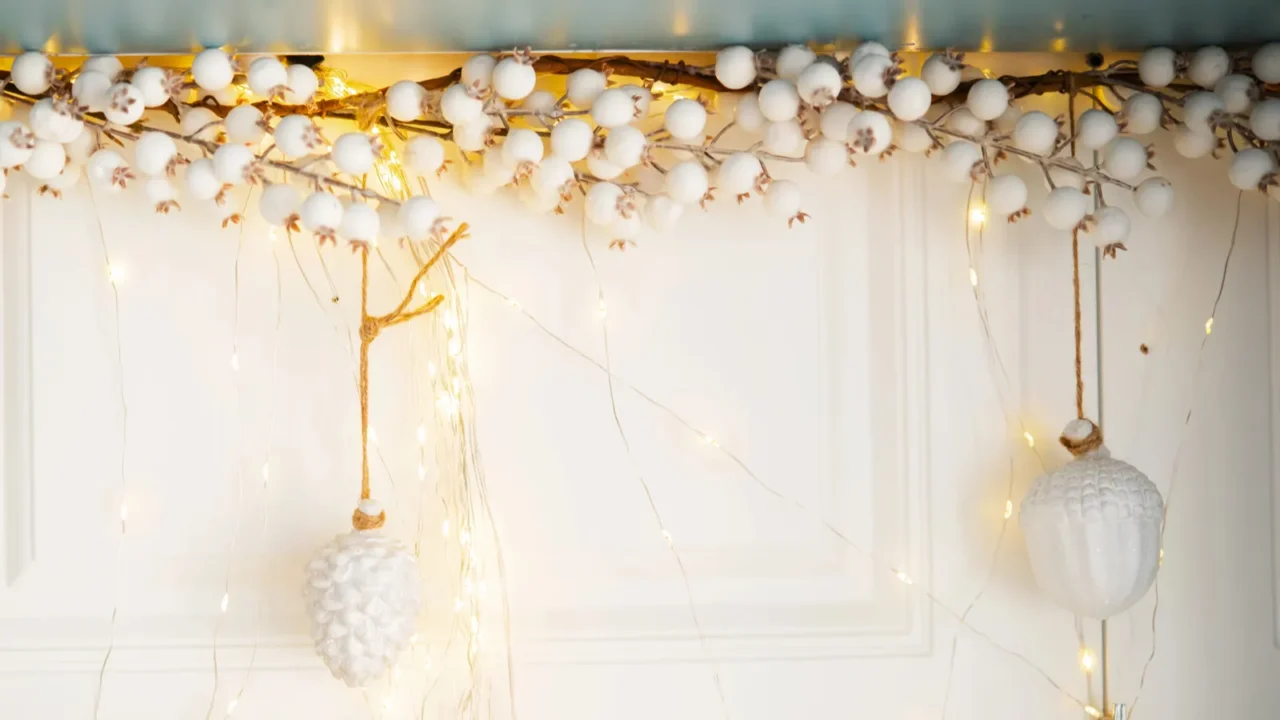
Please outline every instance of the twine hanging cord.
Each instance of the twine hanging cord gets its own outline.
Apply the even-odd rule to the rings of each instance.
[[[371,316],[368,311],[369,274],[368,270],[369,252],[368,247],[361,249],[361,314],[358,388],[361,418],[361,439],[362,467],[360,500],[370,500],[369,427],[369,348],[382,330],[431,312],[443,302],[445,296],[437,294],[418,307],[410,309],[410,304],[419,285],[434,265],[459,241],[467,237],[468,224],[463,223],[441,244],[413,278],[404,297],[395,309],[385,315]],[[352,525],[357,530],[379,529],[385,522],[385,512],[380,510],[375,516],[367,513],[359,505],[352,515]]]
[[[1074,346],[1075,396],[1077,420],[1070,423],[1058,441],[1076,458],[1102,447],[1103,439],[1101,429],[1094,423],[1085,418],[1084,405],[1084,385],[1082,363],[1082,340],[1083,336],[1079,252],[1079,228],[1072,231],[1073,290],[1074,310]]]

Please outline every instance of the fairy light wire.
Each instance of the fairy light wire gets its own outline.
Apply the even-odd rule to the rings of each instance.
[[[94,720],[99,718],[106,671],[115,646],[115,635],[119,609],[120,572],[127,529],[128,476],[127,467],[128,443],[128,405],[125,385],[119,290],[117,286],[118,278],[107,243],[105,226],[92,184],[90,184],[89,193],[93,214],[98,226],[100,246],[106,267],[112,298],[116,346],[116,376],[119,394],[121,426],[120,433],[120,461],[119,480],[120,502],[120,528],[113,565],[112,604],[107,647],[100,665],[94,695]],[[28,193],[28,223],[33,217],[33,192]]]
[[[600,312],[600,322],[602,345],[611,412],[617,432],[630,464],[643,491],[647,502],[679,571],[684,587],[691,619],[698,634],[702,650],[711,665],[713,679],[723,714],[726,719],[730,718],[729,708],[725,695],[718,661],[710,657],[707,639],[695,601],[686,565],[671,536],[653,495],[651,488],[634,455],[618,409],[612,365],[607,314],[605,310],[607,306],[602,280],[588,241],[585,213],[581,221],[581,243],[590,267],[596,288]]]

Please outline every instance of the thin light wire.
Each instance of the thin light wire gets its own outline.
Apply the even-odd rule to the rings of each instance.
[[[613,379],[615,383],[644,400],[701,439],[710,436],[662,402],[612,372],[608,367],[557,335],[509,296],[484,282],[467,271],[472,282],[504,301],[531,322],[547,336]],[[713,446],[727,459],[735,465],[762,491],[777,499],[788,503],[803,514],[812,515],[823,528],[854,550],[875,562],[896,576],[899,571],[852,541],[840,531],[799,501],[780,492],[764,481],[732,451],[717,443]],[[1018,660],[1029,669],[1033,671],[1062,695],[1083,708],[1088,704],[1065,689],[1045,671],[1021,653],[1000,643],[989,635],[962,619],[960,613],[952,609],[920,583],[914,582],[909,586],[913,588],[940,610],[957,621],[963,627],[999,651]],[[465,265],[458,263],[466,271]]]
[[[1171,469],[1169,487],[1166,495],[1160,530],[1160,548],[1163,553],[1163,543],[1169,512],[1177,482],[1179,468],[1190,422],[1192,418],[1206,347],[1212,333],[1206,329],[1199,345],[1192,380],[1188,408],[1179,432],[1179,440]],[[1231,262],[1237,242],[1244,194],[1243,190],[1238,193],[1235,213],[1228,248],[1224,259],[1218,288],[1209,315],[1209,321],[1216,317],[1217,311],[1224,293]],[[1152,644],[1150,653],[1144,663],[1134,700],[1129,706],[1130,716],[1133,716],[1144,689],[1148,673],[1157,651],[1156,631],[1159,606],[1159,581],[1158,576],[1154,586],[1155,599],[1151,613]]]
[[[600,318],[601,334],[610,406],[614,423],[630,464],[645,495],[648,504],[678,568],[684,587],[692,621],[698,634],[703,653],[708,656],[717,693],[725,719],[730,717],[729,707],[725,696],[718,662],[709,656],[706,637],[696,605],[686,565],[670,534],[647,481],[636,460],[619,414],[612,370],[607,311]],[[585,212],[581,220],[581,243],[591,269],[597,291],[598,303],[601,308],[608,308],[600,275],[588,242]]]

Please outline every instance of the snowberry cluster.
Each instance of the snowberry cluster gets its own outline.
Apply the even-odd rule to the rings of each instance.
[[[407,174],[431,178],[444,172],[455,150],[465,166],[463,184],[480,193],[511,186],[532,209],[561,212],[580,194],[585,215],[624,248],[644,231],[668,231],[690,206],[762,196],[767,210],[790,223],[806,221],[799,184],[772,175],[770,165],[801,162],[816,175],[831,176],[870,157],[883,158],[898,150],[940,155],[940,172],[956,181],[979,184],[989,213],[1015,221],[1029,215],[1027,183],[1008,166],[1018,160],[1040,170],[1050,191],[1038,211],[1053,228],[1085,230],[1108,249],[1121,248],[1131,224],[1125,211],[1106,203],[1105,187],[1131,192],[1140,212],[1157,217],[1173,205],[1170,183],[1147,175],[1153,168],[1151,146],[1138,139],[1161,128],[1172,130],[1175,150],[1191,158],[1231,149],[1230,182],[1280,197],[1276,171],[1280,140],[1280,42],[1241,55],[1210,46],[1182,56],[1162,47],[1097,71],[1048,73],[1037,84],[1018,77],[991,78],[951,50],[928,57],[917,76],[905,75],[901,59],[878,42],[866,42],[841,59],[795,45],[771,53],[738,46],[721,49],[712,66],[698,67],[624,59],[633,83],[610,78],[606,62],[557,62],[547,71],[565,74],[562,94],[539,88],[539,59],[527,51],[472,57],[447,80],[400,81],[379,92],[321,98],[321,80],[312,68],[271,57],[235,58],[219,48],[203,50],[186,71],[139,64],[127,69],[114,57],[92,57],[73,73],[57,71],[47,55],[29,51],[14,60],[9,94],[30,104],[28,116],[0,123],[0,168],[20,168],[55,196],[84,177],[107,192],[141,185],[159,213],[179,209],[179,197],[223,207],[224,225],[241,220],[230,197],[239,186],[262,185],[257,208],[270,225],[311,232],[320,241],[367,246],[380,238],[426,240],[442,231],[442,209],[428,195],[391,196],[367,186],[367,176],[396,162]],[[1016,101],[1028,93],[1063,92],[1091,106],[1072,118],[1019,110]],[[330,140],[313,118],[371,119],[371,133],[349,128]],[[716,92],[734,96],[731,122],[708,128]],[[723,144],[730,125],[738,148]]]

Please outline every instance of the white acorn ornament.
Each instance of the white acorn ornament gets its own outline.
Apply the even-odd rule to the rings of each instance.
[[[536,164],[542,159],[544,152],[542,140],[533,130],[525,128],[517,128],[510,131],[501,147],[501,152],[504,158],[513,168],[523,163]],[[643,141],[643,133],[640,140]]]
[[[176,191],[167,178],[161,177],[156,177],[148,180],[144,185],[144,190],[149,201],[154,207],[156,214],[166,214],[181,209],[176,199]]]
[[[1258,49],[1253,56],[1251,66],[1252,71],[1257,78],[1264,83],[1271,84],[1280,83],[1280,42],[1271,42]]]
[[[996,216],[1008,217],[1019,213],[1025,209],[1028,192],[1026,184],[1020,177],[1010,174],[993,176],[988,182],[986,188],[986,204]]]
[[[595,100],[607,87],[607,79],[604,73],[590,68],[581,68],[569,74],[566,80],[566,95],[569,102],[574,106],[580,109],[590,109]]]
[[[445,148],[442,142],[436,137],[432,135],[416,135],[406,142],[404,150],[404,166],[412,173],[426,176],[437,172],[444,166],[445,158]]]
[[[1139,141],[1131,137],[1118,137],[1106,148],[1103,160],[1103,166],[1107,173],[1118,179],[1126,181],[1134,179],[1147,169],[1149,157],[1146,147]]]
[[[1280,140],[1280,98],[1268,98],[1257,103],[1251,112],[1249,122],[1250,128],[1259,139],[1266,141],[1273,141]]]
[[[299,214],[302,227],[307,230],[312,232],[319,242],[335,242],[338,231],[342,224],[344,209],[342,202],[332,194],[322,191],[316,191],[307,197],[299,207]]]
[[[362,176],[372,169],[380,148],[375,138],[360,132],[348,132],[338,137],[333,143],[330,156],[339,171],[355,177]]]
[[[178,156],[176,145],[169,136],[157,131],[143,132],[134,145],[135,157],[135,168],[144,175],[155,176],[167,174],[172,175],[176,167]]]
[[[1110,251],[1117,245],[1123,246],[1129,235],[1131,227],[1131,222],[1127,213],[1120,208],[1113,206],[1104,206],[1095,211],[1092,215],[1092,223],[1088,225],[1086,234],[1091,238],[1097,247]]]
[[[892,143],[893,135],[892,125],[886,116],[877,111],[867,110],[859,113],[850,121],[848,129],[847,142],[851,150],[855,153],[871,155],[879,155],[888,149]]]
[[[115,191],[125,188],[128,182],[135,178],[125,159],[115,150],[107,149],[99,149],[89,157],[85,167],[85,173],[91,182],[104,189]],[[0,142],[0,158],[3,158],[3,149],[4,143]]]
[[[604,147],[605,158],[612,164],[622,168],[627,169],[639,164],[644,157],[647,146],[647,142],[644,132],[634,126],[624,125],[611,130],[605,138]]]
[[[433,199],[423,196],[413,196],[406,200],[400,207],[398,214],[399,222],[407,237],[415,241],[424,241],[430,238],[436,228],[441,216],[439,205]]]
[[[1172,184],[1164,178],[1154,177],[1143,181],[1136,189],[1134,193],[1134,202],[1139,211],[1149,218],[1157,218],[1167,214],[1174,204],[1174,193]]]
[[[796,118],[782,122],[771,122],[766,126],[762,141],[762,148],[768,153],[789,157],[798,157],[803,153],[806,143],[804,129]]]
[[[218,133],[218,127],[221,123],[221,119],[210,109],[203,107],[187,107],[182,114],[180,123],[181,131],[184,136],[206,141],[214,141]]]
[[[1228,171],[1229,181],[1236,187],[1242,190],[1259,190],[1264,178],[1275,173],[1276,165],[1274,160],[1268,151],[1258,148],[1247,148],[1236,153],[1232,158]]]
[[[793,44],[786,46],[780,50],[775,62],[775,68],[777,76],[796,83],[801,73],[815,62],[816,54],[804,45]]]
[[[390,86],[385,93],[385,98],[387,114],[394,120],[404,122],[416,121],[423,116],[423,103],[427,96],[426,90],[418,83],[408,80],[401,80]]]
[[[222,90],[231,85],[235,72],[231,58],[226,52],[218,48],[208,48],[197,54],[192,61],[191,70],[194,81],[202,89],[211,92],[216,92]]]
[[[497,58],[487,54],[480,54],[472,56],[465,61],[461,69],[461,84],[480,90],[488,89],[491,85],[494,69],[498,62]]]
[[[560,120],[550,131],[550,141],[552,152],[561,157],[571,162],[576,162],[584,159],[591,150],[594,137],[593,131],[588,123],[578,118],[568,118]]]
[[[584,202],[584,212],[588,220],[597,225],[609,227],[619,216],[619,205],[624,201],[624,194],[621,188],[611,182],[602,182],[592,185],[587,191]]]
[[[1138,62],[1138,73],[1143,84],[1153,88],[1163,88],[1172,83],[1176,76],[1177,70],[1177,54],[1169,48],[1158,47],[1146,50],[1141,56]]]
[[[1240,74],[1231,74],[1223,77],[1215,84],[1213,91],[1223,100],[1225,111],[1232,114],[1240,114],[1248,112],[1256,98],[1258,92],[1255,81],[1251,77]]]
[[[60,142],[49,140],[36,140],[29,156],[22,165],[26,173],[33,178],[40,180],[50,180],[61,173],[66,163],[66,157],[65,150]]]
[[[858,93],[869,98],[880,98],[888,93],[888,83],[897,72],[897,63],[888,56],[877,54],[870,54],[860,59],[853,68],[851,77]]]
[[[221,191],[223,183],[218,177],[212,160],[205,158],[201,158],[192,162],[187,168],[185,177],[187,192],[191,197],[197,200],[211,200]]]
[[[842,87],[842,80],[839,70],[826,62],[815,62],[800,72],[796,79],[797,91],[803,102],[816,108],[823,108],[835,101]]]
[[[113,80],[103,72],[88,70],[78,74],[72,84],[72,96],[80,105],[84,106],[91,112],[102,112],[106,107],[109,91],[113,84]]]
[[[49,90],[54,79],[54,66],[48,56],[41,52],[35,51],[29,51],[23,53],[14,59],[10,75],[10,81],[22,92],[28,95],[39,95]]]
[[[1143,135],[1151,133],[1160,127],[1164,112],[1162,102],[1156,97],[1148,93],[1136,92],[1126,98],[1122,106],[1121,114],[1125,122],[1125,132],[1135,135]]]
[[[787,220],[790,227],[795,221],[804,222],[809,216],[801,210],[803,194],[798,184],[789,180],[782,179],[772,181],[765,193],[765,207],[771,214]]]
[[[987,130],[985,122],[977,118],[969,108],[961,107],[949,113],[946,122],[948,128],[962,135],[973,137],[983,136]]]
[[[897,119],[907,122],[914,121],[924,116],[928,111],[932,102],[932,97],[928,86],[921,78],[905,77],[897,80],[889,91],[887,101],[889,108]]]
[[[1005,112],[1009,105],[1009,95],[1008,90],[1000,80],[989,78],[976,81],[970,88],[966,100],[966,106],[979,120],[990,121],[997,119]]]
[[[251,183],[255,180],[254,164],[256,160],[253,151],[244,145],[232,143],[220,145],[213,155],[212,159],[215,175],[220,182],[233,186]]]
[[[1204,91],[1198,91],[1186,95],[1183,100],[1183,121],[1186,126],[1198,132],[1205,133],[1211,133],[1213,129],[1212,122],[1215,113],[1225,111],[1225,104],[1220,96],[1212,92]]]
[[[289,75],[286,66],[277,58],[273,56],[258,57],[250,64],[246,75],[249,88],[254,94],[260,97],[270,99],[282,99],[288,88]]]
[[[686,160],[678,163],[669,169],[665,177],[665,189],[668,196],[676,202],[685,205],[697,203],[703,200],[709,190],[709,176],[704,166],[698,160]]]
[[[781,79],[774,79],[764,84],[760,89],[757,97],[761,113],[767,121],[779,122],[796,118],[800,108],[800,97],[794,84],[789,81]]]
[[[274,183],[266,186],[260,198],[259,205],[259,211],[264,220],[270,225],[276,227],[285,227],[291,230],[297,230],[298,212],[302,199],[300,191],[296,188],[287,184]],[[192,170],[197,163],[202,161],[192,164]]]
[[[440,111],[446,121],[455,126],[472,123],[483,116],[484,108],[483,101],[465,85],[454,83],[445,89],[441,96],[440,103]]]
[[[760,183],[764,171],[759,159],[749,152],[737,152],[726,158],[719,167],[716,184],[720,190],[741,200],[755,190]]]
[[[756,80],[757,70],[755,53],[749,48],[744,46],[732,46],[720,50],[717,54],[715,66],[715,75],[718,81],[728,89],[733,90],[743,89]]]
[[[1057,143],[1059,128],[1055,120],[1041,111],[1031,111],[1023,115],[1015,125],[1013,140],[1015,146],[1022,150],[1039,155],[1048,155],[1052,153]]]
[[[964,182],[973,180],[977,176],[978,170],[977,166],[982,162],[982,156],[980,148],[973,143],[961,140],[956,140],[947,145],[942,154],[942,158],[946,166],[948,179],[954,182]]]
[[[380,229],[380,217],[376,209],[369,205],[361,202],[353,202],[345,208],[339,230],[342,237],[355,244],[371,244],[376,242]]]
[[[387,672],[411,643],[420,607],[420,581],[414,556],[408,546],[380,532],[381,521],[357,521],[352,532],[336,538],[314,555],[307,565],[304,592],[315,648],[332,674],[352,688],[368,686]],[[361,501],[356,518],[385,518],[385,514],[376,502],[366,499]]]
[[[1218,138],[1213,134],[1207,131],[1193,129],[1185,125],[1180,125],[1174,130],[1173,141],[1175,150],[1181,156],[1192,159],[1203,157],[1214,151],[1218,146]]]
[[[1089,204],[1088,197],[1081,190],[1071,187],[1057,187],[1050,192],[1043,206],[1042,214],[1049,225],[1058,230],[1070,230],[1074,228],[1083,220],[1087,213]]]
[[[1155,580],[1159,564],[1163,501],[1156,486],[1132,465],[1113,458],[1102,443],[1101,432],[1091,421],[1081,419],[1070,422],[1060,438],[1075,458],[1057,470],[1038,477],[1022,500],[1019,517],[1033,571],[1039,586],[1054,602],[1075,615],[1104,619],[1132,607],[1145,594]]]
[[[848,59],[847,66],[851,77],[856,67],[864,58],[877,55],[882,57],[889,58],[891,54],[887,47],[880,43],[872,41],[860,43],[853,51]]]
[[[848,166],[848,151],[844,143],[820,136],[808,141],[805,151],[805,159],[806,167],[816,175],[823,176],[835,175]]]
[[[536,74],[533,64],[533,57],[526,51],[518,51],[512,55],[505,57],[497,63],[492,72],[492,89],[500,97],[507,100],[521,100],[533,91],[536,81]]]
[[[294,105],[304,105],[310,103],[319,87],[319,80],[314,71],[306,65],[294,64],[287,67],[288,82],[284,97],[285,104]]]
[[[664,115],[664,127],[671,136],[677,140],[688,141],[699,139],[705,128],[707,117],[706,107],[696,100],[685,98],[681,98],[672,103],[667,109]]]
[[[324,149],[326,143],[318,128],[310,117],[302,115],[286,115],[280,119],[273,131],[273,139],[278,150],[288,158],[295,158],[318,152]]]
[[[106,76],[111,83],[114,83],[123,70],[123,66],[120,60],[114,55],[98,55],[89,58],[81,65],[80,72],[97,72]]]
[[[896,142],[905,152],[918,153],[926,152],[934,146],[934,140],[926,128],[916,123],[899,123],[895,129],[895,136]]]
[[[627,91],[621,88],[609,88],[600,93],[593,103],[591,110],[591,116],[598,126],[609,129],[625,125],[641,117],[642,113],[634,97]]]
[[[921,69],[921,77],[927,84],[932,94],[938,96],[945,96],[956,90],[962,78],[962,71],[963,65],[960,57],[951,53],[939,53],[931,56],[926,60]]]
[[[235,106],[228,113],[224,121],[224,126],[228,142],[241,144],[256,145],[265,137],[268,128],[262,111],[250,104]]]
[[[1187,69],[1187,76],[1193,82],[1203,88],[1209,89],[1214,87],[1218,81],[1231,71],[1232,63],[1229,55],[1223,48],[1215,46],[1206,46],[1195,51],[1189,59]]]
[[[754,91],[740,96],[735,106],[734,122],[736,126],[748,132],[756,132],[761,131],[767,121],[760,109],[758,94]]]
[[[1095,150],[1104,147],[1114,139],[1118,133],[1118,125],[1114,117],[1110,112],[1099,109],[1088,109],[1078,117],[1076,137],[1078,145],[1087,150]]]
[[[674,228],[684,213],[684,206],[663,195],[657,195],[649,198],[646,202],[644,208],[644,219],[647,225],[658,232],[667,232]]]
[[[819,121],[819,127],[822,135],[826,138],[840,142],[844,142],[847,137],[849,122],[859,111],[853,104],[841,101],[837,101],[823,109]]]

